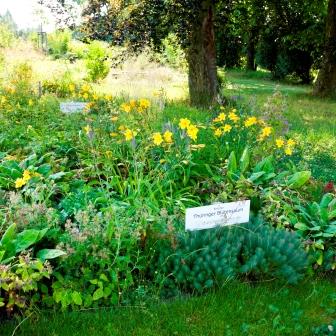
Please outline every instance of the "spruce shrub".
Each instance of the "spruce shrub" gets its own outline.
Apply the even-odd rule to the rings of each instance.
[[[275,229],[264,222],[261,217],[256,217],[249,223],[241,225],[183,233],[179,234],[173,241],[163,241],[159,249],[157,262],[154,266],[155,279],[161,284],[168,295],[176,294],[180,289],[189,292],[195,291],[200,292],[208,288],[219,286],[229,279],[236,277],[247,277],[251,279],[263,279],[278,278],[294,285],[303,277],[307,263],[307,256],[301,245],[300,238],[294,233]]]

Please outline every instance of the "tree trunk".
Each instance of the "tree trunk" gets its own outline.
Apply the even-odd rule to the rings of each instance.
[[[246,70],[255,71],[256,71],[256,65],[255,61],[256,47],[255,49],[256,43],[256,39],[255,32],[252,30],[249,34],[247,46],[247,59]]]
[[[209,106],[216,102],[218,91],[218,86],[216,62],[216,54],[214,28],[213,20],[214,8],[212,1],[203,1],[199,15],[192,30],[190,40],[190,45],[187,51],[187,57],[189,68],[189,89],[191,104],[195,106]]]
[[[324,55],[323,57],[322,66],[319,72],[317,80],[314,89],[314,94],[322,97],[327,96],[336,96],[336,0],[329,0],[328,7],[328,11],[326,29],[326,35]]]

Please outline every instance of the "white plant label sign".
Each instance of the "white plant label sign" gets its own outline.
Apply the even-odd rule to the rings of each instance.
[[[60,103],[60,110],[64,113],[70,113],[83,112],[86,107],[88,103],[84,102],[62,102],[64,103]]]
[[[212,205],[192,208],[186,209],[186,230],[192,231],[197,230],[208,229],[213,228],[219,226],[224,226],[245,223],[249,222],[250,212],[250,200],[241,201],[228,203],[217,203]]]

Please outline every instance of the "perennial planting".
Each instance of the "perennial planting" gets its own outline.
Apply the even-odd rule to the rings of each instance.
[[[89,84],[68,83],[64,86],[49,82],[44,83],[41,97],[29,86],[29,77],[2,86],[0,93],[0,237],[0,313],[9,316],[22,310],[32,309],[34,305],[64,309],[73,309],[133,303],[148,297],[166,297],[188,292],[200,292],[219,285],[228,279],[267,279],[275,277],[285,282],[296,283],[310,271],[333,271],[336,267],[336,199],[332,191],[322,193],[308,171],[294,165],[290,158],[299,154],[300,144],[262,115],[253,115],[245,108],[236,104],[212,107],[199,118],[188,112],[182,114],[178,109],[169,115],[162,104],[143,98],[126,100],[95,92]],[[238,201],[250,199],[253,214],[250,223],[204,232],[184,233],[184,214],[186,208],[220,202]],[[88,103],[81,113],[63,114],[58,105],[64,98]]]

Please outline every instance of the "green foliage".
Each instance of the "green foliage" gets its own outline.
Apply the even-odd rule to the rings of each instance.
[[[132,224],[132,218],[128,216],[126,212],[115,209],[105,209],[103,213],[96,212],[91,204],[87,210],[77,211],[73,220],[67,220],[65,225],[66,231],[60,238],[61,246],[68,251],[68,255],[58,266],[55,270],[56,281],[52,284],[52,295],[55,302],[60,304],[63,308],[80,306],[89,307],[100,305],[110,306],[125,302],[131,289],[135,287],[146,260],[140,253],[138,245],[138,236],[140,232],[136,223]],[[136,272],[138,277],[135,277]]]
[[[12,47],[16,37],[14,33],[7,24],[3,23],[0,22],[0,48],[7,48]]]
[[[185,60],[185,55],[178,42],[177,36],[173,34],[169,34],[162,42],[162,47],[161,51],[158,55],[159,59],[163,64],[167,64],[174,68],[185,70],[187,67],[186,58]]]
[[[89,80],[95,82],[103,79],[108,75],[109,71],[109,63],[108,61],[109,53],[107,49],[101,42],[97,41],[93,41],[88,45],[88,50],[86,56],[86,61],[85,61],[88,72],[88,76]]]
[[[5,317],[5,313],[10,316],[17,312],[16,308],[23,312],[30,308],[31,304],[37,301],[37,298],[33,296],[38,290],[38,286],[44,278],[50,278],[51,268],[47,262],[43,263],[41,260],[35,259],[31,259],[29,255],[20,255],[14,264],[6,265],[0,264],[0,317]]]
[[[336,335],[336,321],[331,322],[333,323],[328,324],[324,324],[320,326],[316,327],[313,328],[313,335],[316,336],[332,336]]]
[[[303,276],[307,261],[306,254],[300,246],[300,241],[296,235],[280,230],[275,230],[264,223],[260,217],[248,224],[235,227],[227,227],[203,231],[195,231],[190,233],[178,235],[172,242],[166,242],[164,246],[159,249],[157,262],[153,268],[156,280],[163,285],[165,289],[174,291],[177,287],[187,291],[201,291],[216,286],[222,286],[228,279],[242,275],[254,278],[263,277],[275,277],[283,279],[290,283],[297,283]]]
[[[0,264],[8,264],[14,260],[15,256],[20,253],[32,247],[32,245],[36,245],[40,241],[41,241],[46,234],[48,230],[48,228],[41,230],[32,229],[23,231],[17,234],[16,224],[11,224],[4,233],[0,241]],[[48,259],[53,259],[58,257],[64,255],[64,252],[57,250],[44,249],[39,251],[35,251],[38,258],[44,261]]]
[[[299,204],[295,208],[299,212],[291,218],[291,223],[303,239],[305,239],[307,245],[313,256],[315,263],[320,266],[322,265],[325,270],[336,270],[336,199],[335,195],[329,194],[325,194],[319,203],[315,202],[309,203],[305,206]]]
[[[73,87],[76,88],[77,86],[73,77],[72,73],[69,71],[65,71],[65,72],[61,74],[58,76],[56,76],[52,79],[44,80],[42,83],[42,91],[44,94],[48,93],[52,93],[57,95],[57,97],[64,98],[71,96],[74,92],[70,89]]]
[[[48,35],[48,42],[49,52],[53,57],[58,58],[62,57],[66,55],[69,49],[69,44],[71,40],[71,32],[67,30],[58,30]]]

